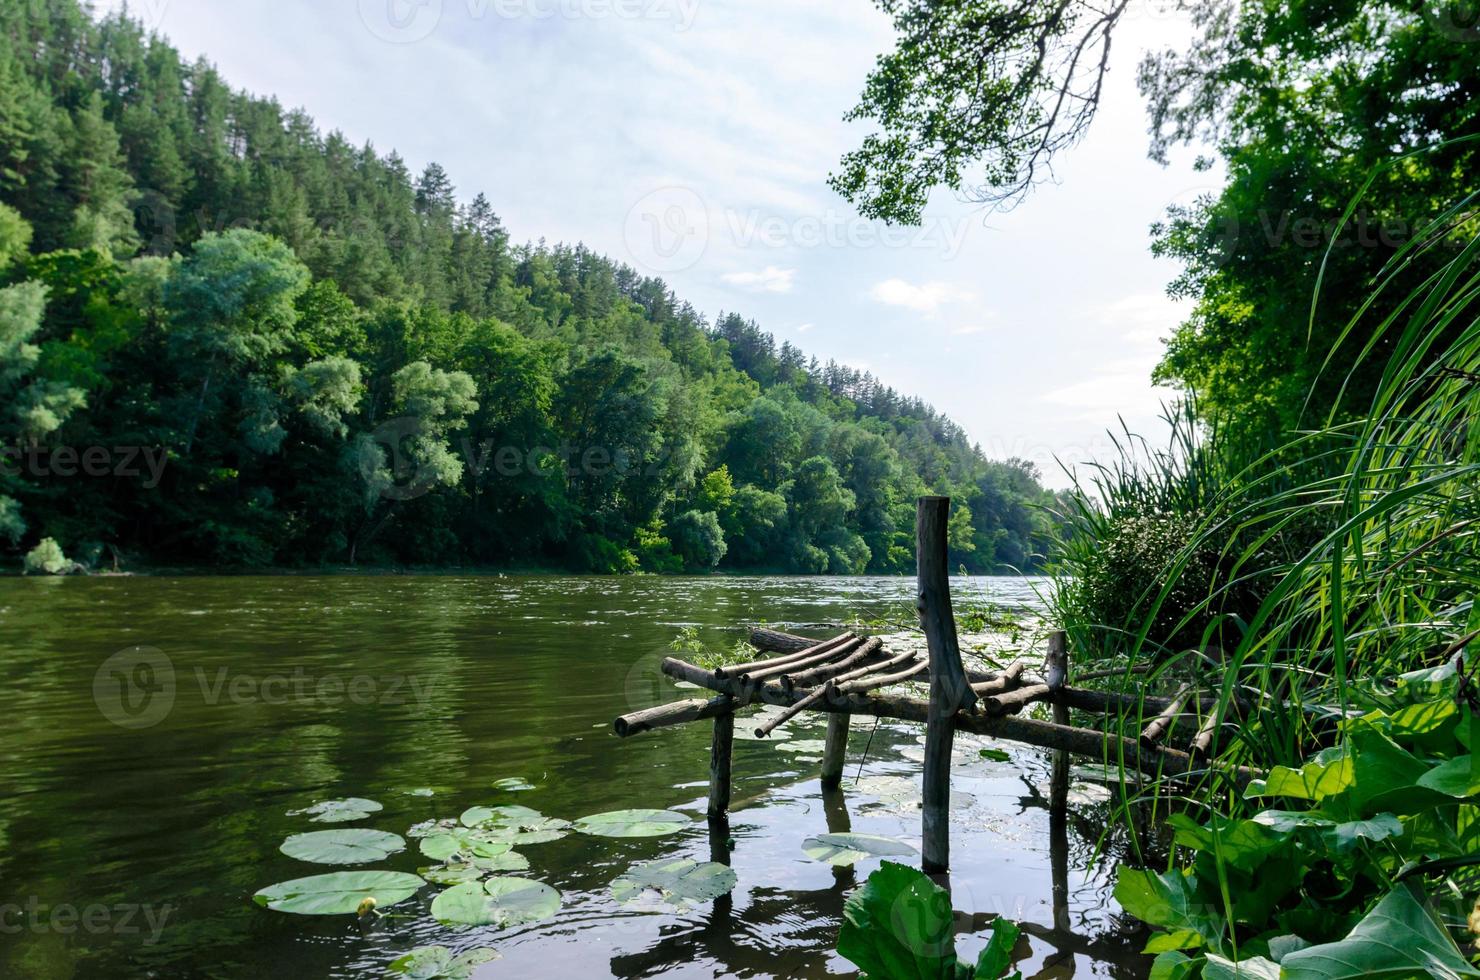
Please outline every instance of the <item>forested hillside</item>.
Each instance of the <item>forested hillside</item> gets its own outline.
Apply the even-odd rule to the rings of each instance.
[[[190,563],[237,566],[360,563],[547,565],[594,571],[693,571],[724,567],[837,573],[896,572],[912,566],[913,497],[929,490],[953,495],[952,560],[974,571],[1035,567],[1044,538],[1047,495],[1026,463],[987,461],[952,421],[867,374],[810,358],[733,312],[710,321],[656,280],[578,246],[513,245],[485,195],[460,195],[437,164],[414,176],[399,156],[321,133],[306,114],[233,90],[207,62],[190,63],[123,16],[98,20],[74,0],[0,7],[0,485],[0,543],[15,558],[48,537],[84,563]]]

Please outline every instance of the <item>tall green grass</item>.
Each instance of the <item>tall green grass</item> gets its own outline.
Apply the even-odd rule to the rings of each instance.
[[[1361,344],[1357,366],[1384,358],[1380,384],[1370,393],[1348,391],[1368,407],[1363,417],[1343,420],[1323,406],[1307,405],[1311,426],[1253,447],[1228,445],[1191,399],[1169,415],[1173,435],[1169,448],[1154,450],[1126,432],[1116,457],[1094,469],[1077,489],[1054,565],[1063,582],[1052,599],[1081,664],[1090,655],[1144,670],[1135,681],[1197,677],[1221,698],[1219,750],[1225,760],[1261,767],[1298,762],[1311,746],[1329,738],[1354,685],[1371,685],[1454,656],[1474,640],[1480,619],[1474,600],[1480,583],[1480,232],[1474,210],[1478,192],[1444,211],[1382,266],[1360,310],[1342,329],[1340,345]],[[1236,725],[1230,708],[1238,699],[1250,709]],[[1312,307],[1312,324],[1321,310],[1319,288]]]

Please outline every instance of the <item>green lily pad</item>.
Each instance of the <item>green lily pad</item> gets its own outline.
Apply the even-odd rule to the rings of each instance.
[[[526,857],[514,850],[493,857],[458,860],[418,870],[418,874],[430,882],[441,885],[451,885],[480,880],[494,873],[527,871],[531,865]]]
[[[644,809],[629,809],[601,813],[579,819],[573,824],[576,830],[590,835],[619,838],[660,836],[680,831],[688,827],[693,822],[686,815],[668,810]]]
[[[401,791],[406,795],[425,798],[435,796],[435,790],[428,787],[418,787]]]
[[[803,843],[803,850],[809,857],[838,866],[846,866],[871,857],[910,855],[917,852],[912,846],[888,837],[849,833],[824,834],[806,839]]]
[[[499,779],[492,784],[493,788],[503,791],[514,792],[535,790],[535,785],[522,778],[516,777]]]
[[[436,833],[422,839],[418,847],[423,855],[437,861],[448,861],[459,855],[465,858],[491,858],[499,856],[511,850],[513,845],[505,840],[499,839],[488,832],[466,828],[457,828],[448,832]]]
[[[417,948],[393,961],[387,968],[390,972],[403,975],[417,980],[468,980],[476,966],[501,958],[501,954],[490,948],[476,948],[457,955],[446,946],[428,946]]]
[[[348,822],[362,819],[383,809],[382,804],[372,800],[356,798],[322,801],[305,808],[290,811],[286,814],[291,816],[308,815],[315,822]]]
[[[439,833],[444,833],[457,830],[461,825],[455,820],[448,819],[434,820],[420,821],[407,830],[406,836],[413,839],[420,839]]]
[[[253,899],[257,904],[273,910],[296,914],[315,915],[355,914],[366,899],[373,899],[378,907],[390,906],[411,897],[425,885],[425,881],[416,875],[387,871],[351,871],[311,876],[270,885],[254,894]]]
[[[479,806],[470,808],[461,815],[460,820],[464,826],[484,832],[494,839],[504,840],[515,846],[547,842],[560,839],[568,835],[570,826],[568,821],[544,816],[540,812],[527,807],[512,805],[495,807]]]
[[[431,909],[433,916],[440,922],[451,925],[490,925],[505,927],[548,918],[556,914],[561,904],[561,895],[556,889],[535,880],[512,877],[495,877],[481,883],[469,882],[449,888],[434,899]]]
[[[777,746],[778,751],[809,754],[815,754],[825,752],[825,740],[819,739],[796,739]]]
[[[281,852],[296,859],[321,864],[364,864],[377,862],[405,848],[405,840],[396,834],[374,830],[353,828],[302,833],[289,836],[280,847]]]
[[[712,862],[699,863],[688,859],[668,859],[634,866],[614,881],[610,888],[613,899],[625,904],[639,901],[646,897],[653,896],[670,905],[681,907],[696,905],[715,899],[734,888],[738,880],[736,873],[725,865]]]

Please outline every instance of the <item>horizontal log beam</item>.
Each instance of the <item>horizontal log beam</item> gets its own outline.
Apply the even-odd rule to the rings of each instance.
[[[731,713],[742,705],[726,694],[709,700],[697,699],[674,702],[630,713],[616,718],[613,723],[613,731],[619,737],[625,738],[655,729],[683,724]]]

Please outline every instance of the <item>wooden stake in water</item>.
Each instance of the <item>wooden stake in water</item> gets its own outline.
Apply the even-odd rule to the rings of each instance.
[[[840,786],[845,762],[850,716],[845,713],[834,713],[829,715],[821,773],[821,785],[824,790],[834,789]]]
[[[711,819],[726,816],[731,800],[731,773],[735,717],[732,712],[714,717],[711,751],[710,787],[708,806],[708,815]]]

